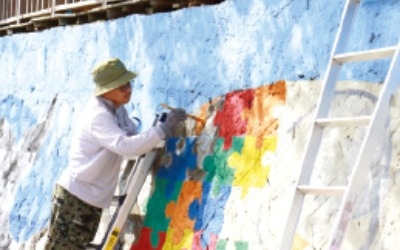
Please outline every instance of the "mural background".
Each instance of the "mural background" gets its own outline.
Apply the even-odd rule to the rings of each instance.
[[[176,179],[197,192],[184,206],[189,212],[176,222],[173,215],[183,206],[177,195],[174,203],[167,203],[167,216],[174,227],[182,229],[192,225],[203,237],[197,245],[206,244],[225,249],[274,249],[279,242],[290,195],[290,186],[296,175],[296,165],[301,155],[307,137],[310,116],[314,110],[320,84],[319,80],[323,78],[345,1],[228,0],[220,5],[190,8],[168,13],[149,15],[134,15],[111,21],[55,28],[35,33],[21,34],[0,38],[0,126],[0,157],[3,163],[1,168],[0,247],[7,249],[38,246],[36,236],[46,225],[49,215],[52,188],[62,170],[66,167],[70,136],[79,112],[94,89],[90,73],[95,64],[109,57],[119,57],[132,69],[139,73],[128,110],[143,120],[143,128],[149,127],[156,113],[161,111],[159,103],[164,102],[177,107],[184,107],[191,113],[197,113],[212,100],[224,96],[225,106],[206,121],[212,126],[222,128],[234,119],[242,130],[216,136],[215,152],[208,152],[196,159],[208,174],[201,184]],[[376,249],[392,249],[399,244],[394,236],[399,229],[397,221],[399,214],[395,209],[398,202],[397,167],[398,103],[396,97],[392,103],[393,109],[392,120],[388,131],[383,132],[382,139],[387,145],[378,151],[377,166],[384,166],[372,171],[367,194],[355,217],[348,246],[355,249],[372,247]],[[349,44],[349,50],[375,48],[397,44],[400,2],[396,0],[362,1]],[[338,96],[336,111],[348,111],[344,104],[352,106],[355,113],[369,112],[376,98],[377,88],[384,79],[388,61],[380,61],[343,68],[341,79],[353,81]],[[326,208],[338,201],[313,198],[308,207],[310,217],[302,223],[298,236],[299,250],[311,245],[317,248],[324,245],[324,225],[332,222],[332,209]],[[272,151],[266,165],[258,166],[263,178],[256,186],[248,185],[249,180],[241,181],[230,176],[210,175],[217,159],[225,156],[237,175],[243,170],[241,163],[259,147],[263,149],[259,152]],[[323,167],[332,172],[344,169],[355,159],[351,141],[360,142],[362,130],[331,132],[343,136],[342,142],[336,144],[328,138],[334,150],[326,152],[340,163],[326,162]],[[277,103],[268,101],[273,95],[262,96],[262,91],[250,98],[254,103],[260,103],[263,111],[255,112],[243,103],[243,112],[228,107],[238,104],[228,99],[238,93],[256,92],[266,86],[275,86],[280,80],[286,90]],[[254,128],[265,121],[261,117],[278,121],[267,134],[259,134]],[[176,239],[167,247],[180,249],[179,240],[185,237],[171,231],[169,240]],[[206,206],[201,199],[212,193],[221,199],[212,198]],[[209,215],[207,208],[212,208],[216,216],[211,219],[199,216]],[[332,177],[328,174],[317,179],[330,182]],[[245,125],[240,122],[246,118],[251,122]],[[206,218],[209,222],[210,228],[204,228]],[[224,205],[222,210],[214,209],[220,206],[217,201]],[[346,170],[340,180],[345,182]],[[193,218],[198,219],[193,226]],[[201,237],[195,233],[194,239]],[[154,229],[157,225],[149,224]]]

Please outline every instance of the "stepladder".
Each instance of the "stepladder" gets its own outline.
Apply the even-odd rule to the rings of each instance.
[[[163,145],[161,143],[158,147],[152,150],[144,155],[137,158],[136,163],[131,171],[131,173],[128,177],[126,185],[126,190],[119,199],[118,203],[119,203],[115,210],[107,231],[105,236],[99,249],[106,250],[111,250],[115,249],[119,238],[133,206],[136,201],[140,191],[144,184],[150,170],[157,158]]]
[[[400,85],[400,70],[399,45],[375,49],[359,50],[352,52],[348,52],[347,45],[351,31],[353,20],[360,5],[360,1],[354,0],[347,0],[345,4],[337,34],[332,50],[330,59],[317,105],[310,133],[301,162],[298,168],[299,172],[294,188],[294,194],[280,244],[280,250],[292,249],[293,241],[303,208],[306,196],[338,197],[340,201],[336,213],[332,215],[333,221],[330,226],[330,234],[323,248],[333,250],[342,249],[347,227],[352,218],[357,200],[360,196],[361,190],[367,181],[367,174],[372,165],[377,163],[374,157],[375,150],[380,147],[382,133],[388,125],[390,101],[392,95]],[[374,60],[389,60],[389,65],[384,82],[380,88],[374,106],[368,115],[346,116],[338,114],[332,115],[331,106],[334,101],[341,70],[343,66],[349,63],[355,64]],[[356,127],[364,130],[364,134],[352,164],[349,168],[347,179],[343,184],[333,185],[329,183],[317,184],[311,183],[317,159],[321,161],[321,144],[325,138],[327,129],[344,127]],[[325,159],[325,161],[333,161],[337,159]],[[353,107],[346,107],[345,110]]]

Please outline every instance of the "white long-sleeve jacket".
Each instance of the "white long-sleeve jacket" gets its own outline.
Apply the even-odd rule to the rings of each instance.
[[[135,125],[128,117],[126,109],[122,106],[117,108],[109,101],[101,97],[95,97],[90,99],[81,117],[71,143],[68,165],[58,181],[58,184],[83,201],[96,207],[103,208],[109,207],[116,187],[118,182],[120,167],[124,157],[134,157],[145,153],[149,151],[162,141],[165,136],[161,128],[157,126],[150,129],[142,133],[137,134]]]

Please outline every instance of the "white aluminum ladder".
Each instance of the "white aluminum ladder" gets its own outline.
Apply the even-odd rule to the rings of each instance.
[[[130,212],[133,206],[136,201],[140,191],[150,170],[153,165],[154,161],[164,144],[161,145],[142,156],[139,157],[127,180],[127,185],[124,198],[121,203],[117,208],[111,221],[105,236],[100,246],[97,247],[97,249],[108,250],[113,250],[117,244],[120,234],[128,218]]]
[[[304,199],[306,194],[332,196],[342,196],[341,204],[336,217],[327,246],[331,250],[340,249],[348,222],[351,220],[353,207],[359,191],[366,182],[367,174],[371,164],[372,157],[382,130],[384,130],[388,118],[390,105],[390,98],[399,86],[400,76],[399,45],[378,49],[348,53],[343,53],[349,36],[352,24],[359,2],[355,0],[347,0],[342,15],[336,38],[332,51],[330,60],[319,99],[310,137],[303,157],[298,180],[295,187],[295,191],[287,222],[284,229],[280,247],[281,250],[289,250],[292,246],[294,236],[303,206]],[[392,58],[385,81],[381,88],[379,96],[371,116],[347,117],[328,117],[330,107],[334,94],[342,65],[349,62],[371,61],[386,58]],[[324,127],[329,126],[367,126],[367,130],[357,157],[347,186],[312,186],[310,181],[318,151],[321,143]]]
[[[117,248],[118,240],[132,208],[135,203],[140,192],[144,184],[150,170],[158,156],[161,154],[165,145],[165,141],[162,141],[147,153],[136,158],[135,163],[132,159],[127,160],[127,166],[134,163],[134,165],[126,179],[126,183],[122,195],[118,197],[118,204],[100,244],[99,245],[93,244],[88,245],[88,249],[105,250],[112,250]],[[162,113],[161,117],[157,114],[152,126],[154,126],[159,122],[164,122],[166,118],[167,113]]]

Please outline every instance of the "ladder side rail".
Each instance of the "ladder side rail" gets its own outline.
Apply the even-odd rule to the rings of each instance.
[[[115,223],[121,208],[124,204],[127,195],[129,183],[131,182],[127,182],[132,180],[134,175],[138,174],[137,168],[138,170],[139,168],[141,163],[144,157],[145,156],[140,156],[135,163],[127,179],[123,192],[117,197],[118,201],[117,206],[112,216],[102,239],[99,245],[96,245],[92,244],[92,247],[94,247],[99,250],[104,246],[110,234]]]
[[[334,46],[331,53],[331,59],[332,57],[333,59],[336,54],[343,53],[347,45],[348,39],[351,32],[350,32],[352,27],[353,19],[356,14],[358,4],[358,0],[347,0],[346,2],[344,11],[342,13],[341,21],[338,30],[335,41],[334,42]]]
[[[125,172],[123,174],[120,178],[120,186],[123,182],[123,186],[121,186],[118,195],[114,195],[113,200],[116,201],[118,206],[121,206],[128,193],[129,184],[132,180],[134,175],[136,175],[138,167],[137,167],[140,163],[140,162],[145,155],[141,155],[141,156],[135,158],[127,159],[125,163],[125,168],[129,168],[128,167],[132,164],[129,171],[123,181],[123,175],[124,177]],[[124,171],[127,171],[129,170],[125,169]],[[116,215],[116,213],[113,214]]]
[[[122,196],[126,196],[128,193],[129,187],[129,183],[131,183],[133,179],[136,175],[139,168],[138,167],[145,156],[146,155],[142,155],[138,157],[137,157],[134,159],[128,159],[127,166],[130,162],[135,161],[134,165],[129,173],[129,174],[125,180],[125,185],[123,189],[121,194]]]
[[[294,235],[296,230],[299,219],[301,213],[301,209],[295,210],[296,209],[291,209],[286,223],[284,229],[282,238],[280,244],[280,250],[290,250],[292,247]],[[292,203],[292,207],[299,206],[301,206],[297,204],[302,204],[305,198],[303,194],[299,192],[297,192],[297,187],[296,190],[294,194]]]
[[[372,122],[368,129],[366,136],[362,144],[360,151],[353,169],[348,189],[345,193],[329,240],[329,249],[333,250],[340,249],[341,245],[347,225],[351,218],[354,204],[357,198],[359,190],[361,189],[367,175],[368,170],[371,166],[371,161],[375,148],[371,146],[374,142],[379,140],[380,133],[378,132],[385,129],[385,125],[389,116],[390,103],[389,101],[391,96],[399,86],[400,76],[400,60],[399,55],[400,45],[398,45],[396,52],[389,68],[388,74],[380,94],[378,101],[374,110]]]
[[[326,74],[323,85],[322,91],[319,97],[318,103],[321,104],[317,108],[317,114],[316,118],[325,118],[328,114],[331,100],[334,94],[334,92],[341,68],[341,64],[333,60],[336,54],[340,53],[343,51],[347,44],[351,29],[352,25],[347,25],[352,23],[355,14],[357,9],[357,0],[347,0],[342,13],[340,24],[338,30],[331,53]]]
[[[111,218],[105,231],[104,235],[99,244],[90,243],[89,245],[89,249],[95,248],[94,249],[98,250],[102,249],[102,246],[104,246],[107,239],[108,239],[109,233],[114,225],[118,215],[121,208],[124,203],[127,193],[128,182],[126,182],[127,184],[126,184],[122,193],[116,197],[112,197],[118,201],[117,206]],[[138,167],[140,163],[141,158],[145,157],[143,156],[139,156],[141,157],[138,157],[133,167],[128,176],[127,181],[132,179],[132,175],[136,175]]]
[[[137,173],[133,177],[129,185],[127,192],[127,196],[118,212],[118,214],[112,226],[109,231],[106,235],[105,240],[103,240],[102,247],[103,250],[112,250],[117,242],[120,233],[124,225],[133,204],[135,202],[147,175],[150,169],[157,154],[158,150],[154,149],[146,154],[146,156],[139,163]]]
[[[326,116],[329,110],[329,102],[325,100],[331,99],[334,93],[334,86],[333,82],[337,81],[337,78],[341,69],[341,65],[334,63],[330,64],[331,69],[325,81],[327,83],[324,88],[320,95],[319,105],[317,107],[317,111],[314,118],[309,139],[307,143],[306,150],[303,157],[302,164],[299,175],[298,185],[308,184],[312,174],[312,169],[313,169],[310,165],[314,165],[321,142],[323,130],[323,128],[314,122],[320,117]]]
[[[316,119],[321,118],[326,118],[329,112],[330,105],[336,86],[340,72],[341,68],[341,64],[333,60],[336,54],[342,53],[346,47],[351,30],[352,26],[352,22],[357,10],[357,0],[347,0],[343,10],[341,20],[331,53],[326,74],[326,78],[325,78],[322,91],[320,95],[318,103],[321,105],[317,109],[317,114]]]
[[[340,24],[338,30],[331,53],[326,74],[326,78],[325,78],[322,91],[320,95],[319,100],[320,105],[317,109],[317,118],[325,118],[328,114],[330,105],[334,92],[339,75],[340,74],[341,64],[333,60],[336,54],[343,52],[347,44],[351,29],[352,25],[347,25],[352,23],[353,19],[356,13],[357,7],[357,0],[347,0],[342,13]]]
[[[321,92],[319,97],[316,115],[315,119],[312,121],[316,122],[318,118],[319,119],[327,118],[329,113],[330,107],[330,105],[334,96],[338,79],[341,71],[342,65],[335,62],[331,61],[328,67],[329,67],[326,77],[324,81],[323,88]]]

